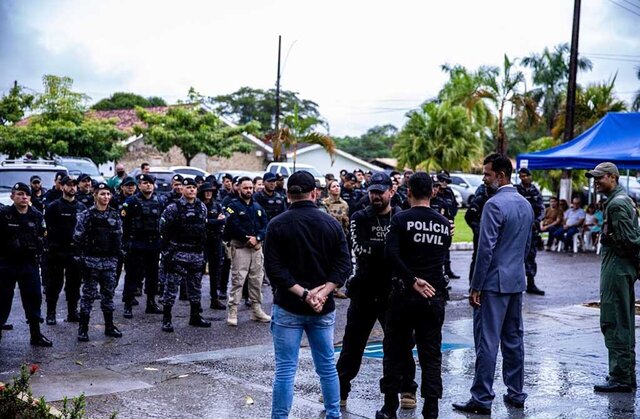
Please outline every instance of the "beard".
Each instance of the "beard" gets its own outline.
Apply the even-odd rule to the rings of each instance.
[[[487,185],[486,186],[487,192],[492,195],[496,193],[497,192],[499,188],[499,184],[497,180]]]
[[[384,200],[385,199],[375,199],[371,201],[371,205],[375,212],[379,213],[383,211],[388,206],[389,202]]]

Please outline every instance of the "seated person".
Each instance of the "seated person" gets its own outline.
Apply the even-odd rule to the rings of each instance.
[[[563,212],[559,206],[559,200],[555,197],[550,197],[550,206],[545,209],[544,217],[541,223],[540,230],[542,232],[548,232],[548,238],[546,248],[548,250],[550,250],[553,243],[554,234],[560,229],[562,228],[563,220]]]
[[[565,245],[565,251],[569,252],[572,247],[572,240],[574,235],[580,232],[581,226],[583,225],[585,218],[585,213],[581,206],[581,201],[579,197],[574,197],[571,204],[571,208],[565,211],[564,215],[562,228],[555,232],[554,237],[559,241],[563,241]]]

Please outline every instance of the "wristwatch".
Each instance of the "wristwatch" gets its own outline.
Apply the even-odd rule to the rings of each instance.
[[[308,289],[305,288],[300,298],[301,298],[302,301],[305,302],[307,297],[309,293]]]

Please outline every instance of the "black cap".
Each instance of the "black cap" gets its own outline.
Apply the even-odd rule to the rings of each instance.
[[[204,178],[202,175],[196,175],[194,178],[195,181],[198,182],[204,182],[205,179]]]
[[[205,182],[198,188],[198,192],[212,191],[214,192],[218,190],[218,186],[216,185],[218,184]]]
[[[175,174],[172,178],[172,182],[183,182],[185,180],[183,176],[179,174]]]
[[[83,173],[79,175],[77,179],[79,183],[80,182],[81,182],[88,179],[88,180],[92,180],[91,179],[90,175]]]
[[[76,178],[66,175],[60,181],[60,182],[62,185],[66,185],[70,183],[72,183],[76,185],[78,184],[78,180]]]
[[[138,182],[143,181],[149,182],[155,184],[156,180],[154,176],[150,174],[141,174],[137,176],[138,180]],[[124,185],[124,180],[123,183]]]
[[[315,179],[312,174],[306,171],[302,170],[294,173],[288,178],[287,187],[288,192],[294,195],[299,194],[311,192],[315,189],[316,185]]]
[[[353,171],[354,175],[356,173],[360,173],[364,175],[364,171],[362,169],[358,168]]]
[[[271,181],[275,181],[277,176],[276,175],[276,174],[270,172],[266,172],[263,177],[263,181],[266,182]]]
[[[41,182],[41,177],[38,175],[34,175],[30,177],[30,183],[31,183],[35,180],[37,180]]]
[[[189,185],[198,187],[197,186],[197,184],[195,180],[191,178],[184,178],[182,181],[182,185],[185,186],[189,186]],[[174,179],[175,181],[175,177],[174,175]]]
[[[377,172],[372,175],[368,191],[373,191],[384,192],[391,189],[393,184],[391,179],[386,173],[382,172]]]
[[[106,185],[108,184],[104,182],[100,182],[96,184],[94,188],[94,192],[98,192],[101,190],[107,190],[113,193],[113,191],[109,185]]]
[[[340,175],[343,176],[347,174],[349,172],[345,169],[343,169],[340,171]]]
[[[55,181],[59,181],[66,176],[67,176],[67,172],[63,171],[57,171],[55,177]]]
[[[31,196],[31,191],[30,187],[26,184],[22,182],[17,182],[12,188],[12,192],[20,191],[24,192],[29,196]]]
[[[222,179],[228,179],[233,181],[234,177],[230,174],[229,173],[225,173],[222,177]]]
[[[524,174],[528,176],[532,175],[531,174],[530,170],[527,168],[520,168],[518,172],[520,174]]]
[[[344,175],[345,181],[350,181],[357,182],[357,178],[356,178],[355,174],[351,173],[347,173]]]
[[[276,180],[279,181],[283,181],[284,179],[284,175],[278,173],[277,175],[276,173]]]
[[[451,183],[452,180],[451,179],[449,175],[449,172],[445,170],[441,170],[437,175],[437,179],[441,182]]]

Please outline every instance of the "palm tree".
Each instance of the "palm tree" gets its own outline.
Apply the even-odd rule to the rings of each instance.
[[[547,129],[547,134],[551,136],[551,131],[555,123],[556,118],[560,112],[562,100],[562,93],[566,91],[566,87],[569,73],[569,62],[570,48],[568,43],[556,45],[553,52],[546,47],[541,54],[534,53],[520,60],[523,66],[531,68],[533,72],[533,82],[536,88],[532,93],[541,100],[542,113]],[[578,69],[582,71],[591,70],[593,66],[590,60],[583,58],[578,58]]]
[[[440,169],[455,170],[459,169],[468,170],[480,157],[482,153],[482,140],[479,134],[479,125],[470,120],[464,107],[446,101],[441,103],[427,102],[418,110],[412,112],[408,115],[409,119],[398,136],[398,140],[392,151],[398,160],[398,167],[410,167],[414,169],[435,170]]]
[[[294,173],[297,156],[298,144],[317,144],[324,148],[330,156],[332,166],[335,160],[336,145],[332,138],[328,135],[316,132],[311,129],[318,124],[323,124],[323,121],[312,116],[304,118],[300,116],[296,104],[293,114],[289,115],[284,118],[283,127],[266,135],[266,140],[271,142],[273,148],[274,160],[278,161],[282,156],[286,156],[286,151],[291,148],[293,152]]]

